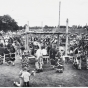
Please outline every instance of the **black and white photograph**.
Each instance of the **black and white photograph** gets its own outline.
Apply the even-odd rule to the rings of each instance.
[[[88,10],[87,12],[88,6],[88,0],[0,0],[0,87],[88,87]]]

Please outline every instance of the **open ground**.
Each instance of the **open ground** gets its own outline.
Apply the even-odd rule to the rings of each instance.
[[[30,86],[33,87],[61,87],[59,86],[66,87],[87,87],[88,85],[88,70],[75,70],[77,69],[73,68],[72,63],[68,63],[67,65],[66,62],[64,68],[65,66],[65,68],[63,73],[56,73],[54,69],[53,71],[51,67],[49,64],[44,64],[43,69],[44,67],[44,71],[40,73],[36,73],[36,75],[35,76],[31,76],[30,82]],[[16,59],[15,66],[9,65],[11,66],[7,66],[5,62],[3,65],[0,65],[0,87],[16,87],[13,84],[14,81],[18,81],[19,83],[19,78],[18,74],[21,69],[21,59],[20,61],[19,56],[17,56]],[[34,68],[34,64],[31,64],[30,67],[31,70],[35,69]]]

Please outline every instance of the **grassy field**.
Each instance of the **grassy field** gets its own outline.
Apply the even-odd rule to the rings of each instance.
[[[36,75],[31,77],[30,83],[31,87],[61,87],[59,86],[66,87],[88,87],[88,70],[77,70],[74,68],[73,68],[71,63],[67,64],[65,62],[65,68],[63,73],[56,73],[54,69],[53,71],[51,67],[49,64],[44,64],[43,69],[44,67],[44,71],[40,73],[36,73]],[[18,81],[19,83],[19,79],[18,74],[21,69],[21,59],[20,61],[19,57],[16,58],[16,62],[15,66],[9,65],[11,66],[7,66],[5,62],[3,65],[0,65],[0,87],[16,87],[13,84],[14,81]],[[34,70],[34,65],[30,65],[32,71],[33,68]]]

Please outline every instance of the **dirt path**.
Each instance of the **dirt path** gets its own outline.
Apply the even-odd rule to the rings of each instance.
[[[88,86],[88,81],[87,83],[88,75],[88,70],[77,70],[72,67],[72,64],[65,64],[65,69],[63,73],[56,73],[55,70],[51,70],[51,67],[49,65],[45,65],[44,67],[44,71],[41,73],[36,73],[35,77],[31,77],[31,81],[30,82],[31,86],[36,87],[56,87],[60,86],[65,87],[79,87]],[[15,81],[19,81],[18,76],[18,74],[21,69],[21,62],[19,58],[20,57],[17,57],[15,66],[7,66],[5,62],[3,65],[0,65],[0,87],[14,87],[13,82]],[[33,68],[34,70],[34,66],[30,66]]]

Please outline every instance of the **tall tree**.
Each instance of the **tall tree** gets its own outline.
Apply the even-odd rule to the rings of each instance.
[[[19,29],[19,26],[18,26],[16,21],[8,15],[3,15],[5,16],[0,16],[0,30],[2,30],[6,32],[6,31],[11,30],[11,31],[15,31]]]

